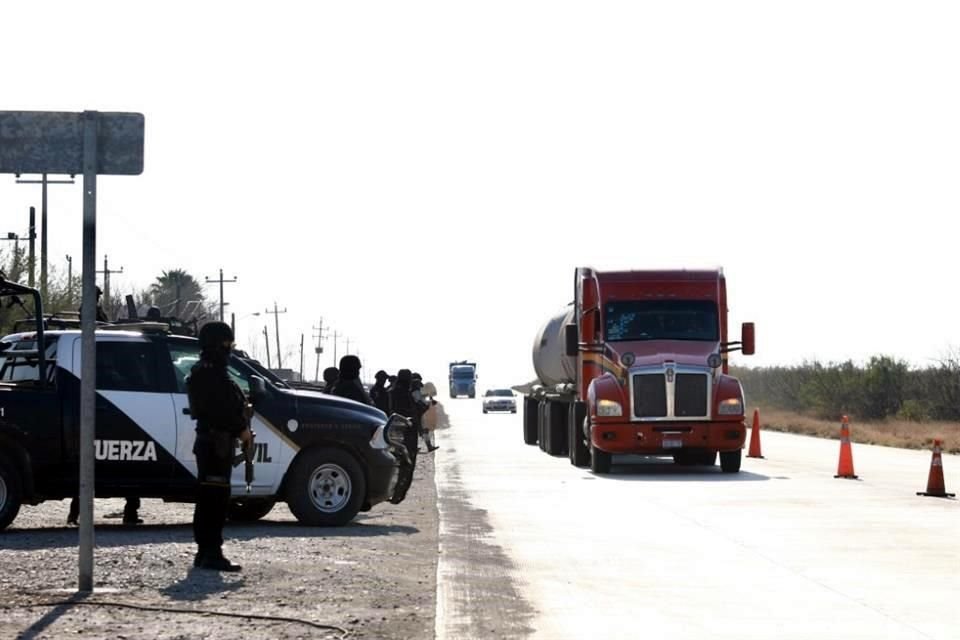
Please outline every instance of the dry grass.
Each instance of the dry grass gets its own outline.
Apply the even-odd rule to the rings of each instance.
[[[960,423],[944,422],[913,422],[892,419],[878,422],[860,422],[854,416],[850,416],[852,442],[913,449],[930,449],[935,438],[943,441],[943,451],[950,453],[960,453]],[[832,439],[839,439],[840,423],[823,420],[788,411],[760,408],[761,429],[801,434]]]

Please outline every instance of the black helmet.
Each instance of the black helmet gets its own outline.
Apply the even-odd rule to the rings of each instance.
[[[389,377],[387,373],[383,370],[380,370],[376,372],[375,376],[375,380],[380,381],[386,381]]]
[[[362,365],[360,359],[355,355],[346,355],[341,358],[339,367],[341,379],[352,379],[358,377]]]
[[[234,334],[229,324],[221,322],[209,322],[200,329],[199,336],[199,341],[202,348],[206,349],[217,348],[222,346],[224,342],[234,342]]]
[[[336,382],[339,378],[339,370],[335,367],[327,367],[323,373],[323,377],[324,381],[328,383],[332,383]]]

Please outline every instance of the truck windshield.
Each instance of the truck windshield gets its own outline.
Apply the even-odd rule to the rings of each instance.
[[[467,378],[472,379],[474,376],[474,372],[473,368],[467,367],[455,367],[452,373],[453,377],[458,378]]]
[[[717,307],[713,301],[693,300],[636,300],[632,301],[610,301],[605,306],[606,340],[611,342],[622,341],[670,340],[717,341],[719,333]]]

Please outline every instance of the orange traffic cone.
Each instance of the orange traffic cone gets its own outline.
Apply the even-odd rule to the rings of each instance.
[[[749,448],[748,458],[761,458],[765,457],[761,453],[760,430],[760,425],[759,410],[755,409],[753,416],[753,423],[751,431],[751,436]]]
[[[850,439],[849,420],[847,416],[843,416],[842,419],[840,440],[841,444],[838,471],[834,478],[858,479],[858,475],[855,475],[852,457],[852,451]]]
[[[918,495],[937,497],[946,497],[951,498],[956,496],[951,493],[946,493],[943,473],[941,451],[941,440],[934,440],[932,458],[928,481],[927,490],[924,492],[917,492]]]

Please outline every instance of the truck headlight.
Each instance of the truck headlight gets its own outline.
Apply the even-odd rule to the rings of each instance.
[[[597,415],[604,417],[617,417],[622,416],[622,407],[620,403],[610,400],[605,400],[601,399],[598,403],[597,408]]]
[[[743,415],[744,411],[742,398],[730,398],[720,402],[718,410],[719,415]]]

